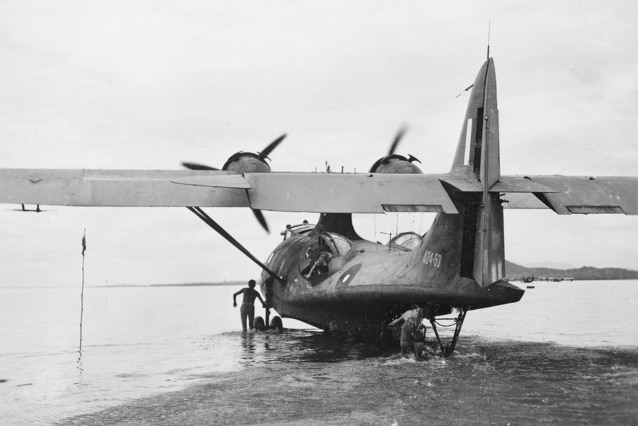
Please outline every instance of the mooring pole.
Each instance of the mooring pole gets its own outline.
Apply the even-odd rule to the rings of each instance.
[[[82,343],[82,334],[83,312],[83,297],[85,277],[85,262],[86,240],[86,229],[84,229],[84,233],[82,239],[82,280],[81,299],[80,326],[80,332],[79,351],[81,357]]]

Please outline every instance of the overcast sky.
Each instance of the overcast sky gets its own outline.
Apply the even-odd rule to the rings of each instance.
[[[638,38],[636,2],[550,1],[519,2],[339,1],[4,1],[0,4],[0,167],[57,168],[177,169],[183,159],[219,166],[236,150],[258,151],[284,132],[289,136],[271,156],[273,170],[300,171],[324,170],[326,160],[334,170],[364,171],[385,152],[402,122],[411,126],[398,152],[418,156],[423,172],[440,173],[449,171],[467,103],[467,92],[485,58],[491,20],[491,53],[497,67],[502,174],[638,175]],[[46,214],[21,214],[8,205],[0,206],[0,285],[77,285],[81,278],[81,236],[86,227],[88,246],[85,275],[89,284],[197,282],[244,279],[258,276],[260,270],[186,209],[115,209],[46,207]],[[506,258],[527,265],[546,262],[575,266],[615,266],[638,269],[638,217],[559,216],[549,211],[506,211]],[[248,210],[209,209],[208,213],[262,260],[280,240],[279,231],[287,224],[316,216],[265,212],[273,233],[267,236]],[[365,216],[359,228],[368,239],[385,241],[396,228],[424,233],[432,215]]]

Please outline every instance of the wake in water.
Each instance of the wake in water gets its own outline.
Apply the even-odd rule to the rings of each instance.
[[[225,333],[220,338],[226,344],[236,344],[240,349],[239,357],[243,367],[240,372],[212,374],[202,378],[201,382],[184,390],[141,399],[91,414],[65,419],[64,424],[127,422],[138,424],[247,424],[258,423],[353,424],[488,424],[528,424],[532,423],[569,424],[635,424],[638,419],[638,350],[576,348],[544,343],[492,341],[470,336],[461,339],[459,351],[453,358],[440,358],[432,346],[426,362],[399,355],[397,350],[381,349],[364,343],[344,342],[313,331],[288,331],[283,333]]]

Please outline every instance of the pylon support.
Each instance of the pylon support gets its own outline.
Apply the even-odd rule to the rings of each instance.
[[[442,356],[449,357],[453,355],[461,330],[468,309],[465,308],[460,311],[458,316],[454,319],[455,325],[455,331],[451,343],[444,345],[442,341],[438,332],[434,316],[430,318],[430,322],[438,342],[441,350]]]

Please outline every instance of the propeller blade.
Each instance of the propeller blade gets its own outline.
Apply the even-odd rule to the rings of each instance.
[[[264,228],[267,233],[270,233],[268,225],[264,216],[261,210],[257,209],[253,209],[253,212],[256,218],[259,222],[262,227]]]
[[[288,134],[283,134],[268,145],[264,150],[259,153],[259,158],[262,160],[266,159],[271,152],[276,148],[287,135]]]
[[[403,124],[398,131],[392,143],[389,151],[388,156],[393,155],[399,143],[408,129],[407,125]]]
[[[220,171],[218,170],[220,169],[209,166],[201,164],[188,162],[181,162],[181,165],[186,168],[192,170],[205,170]]]

